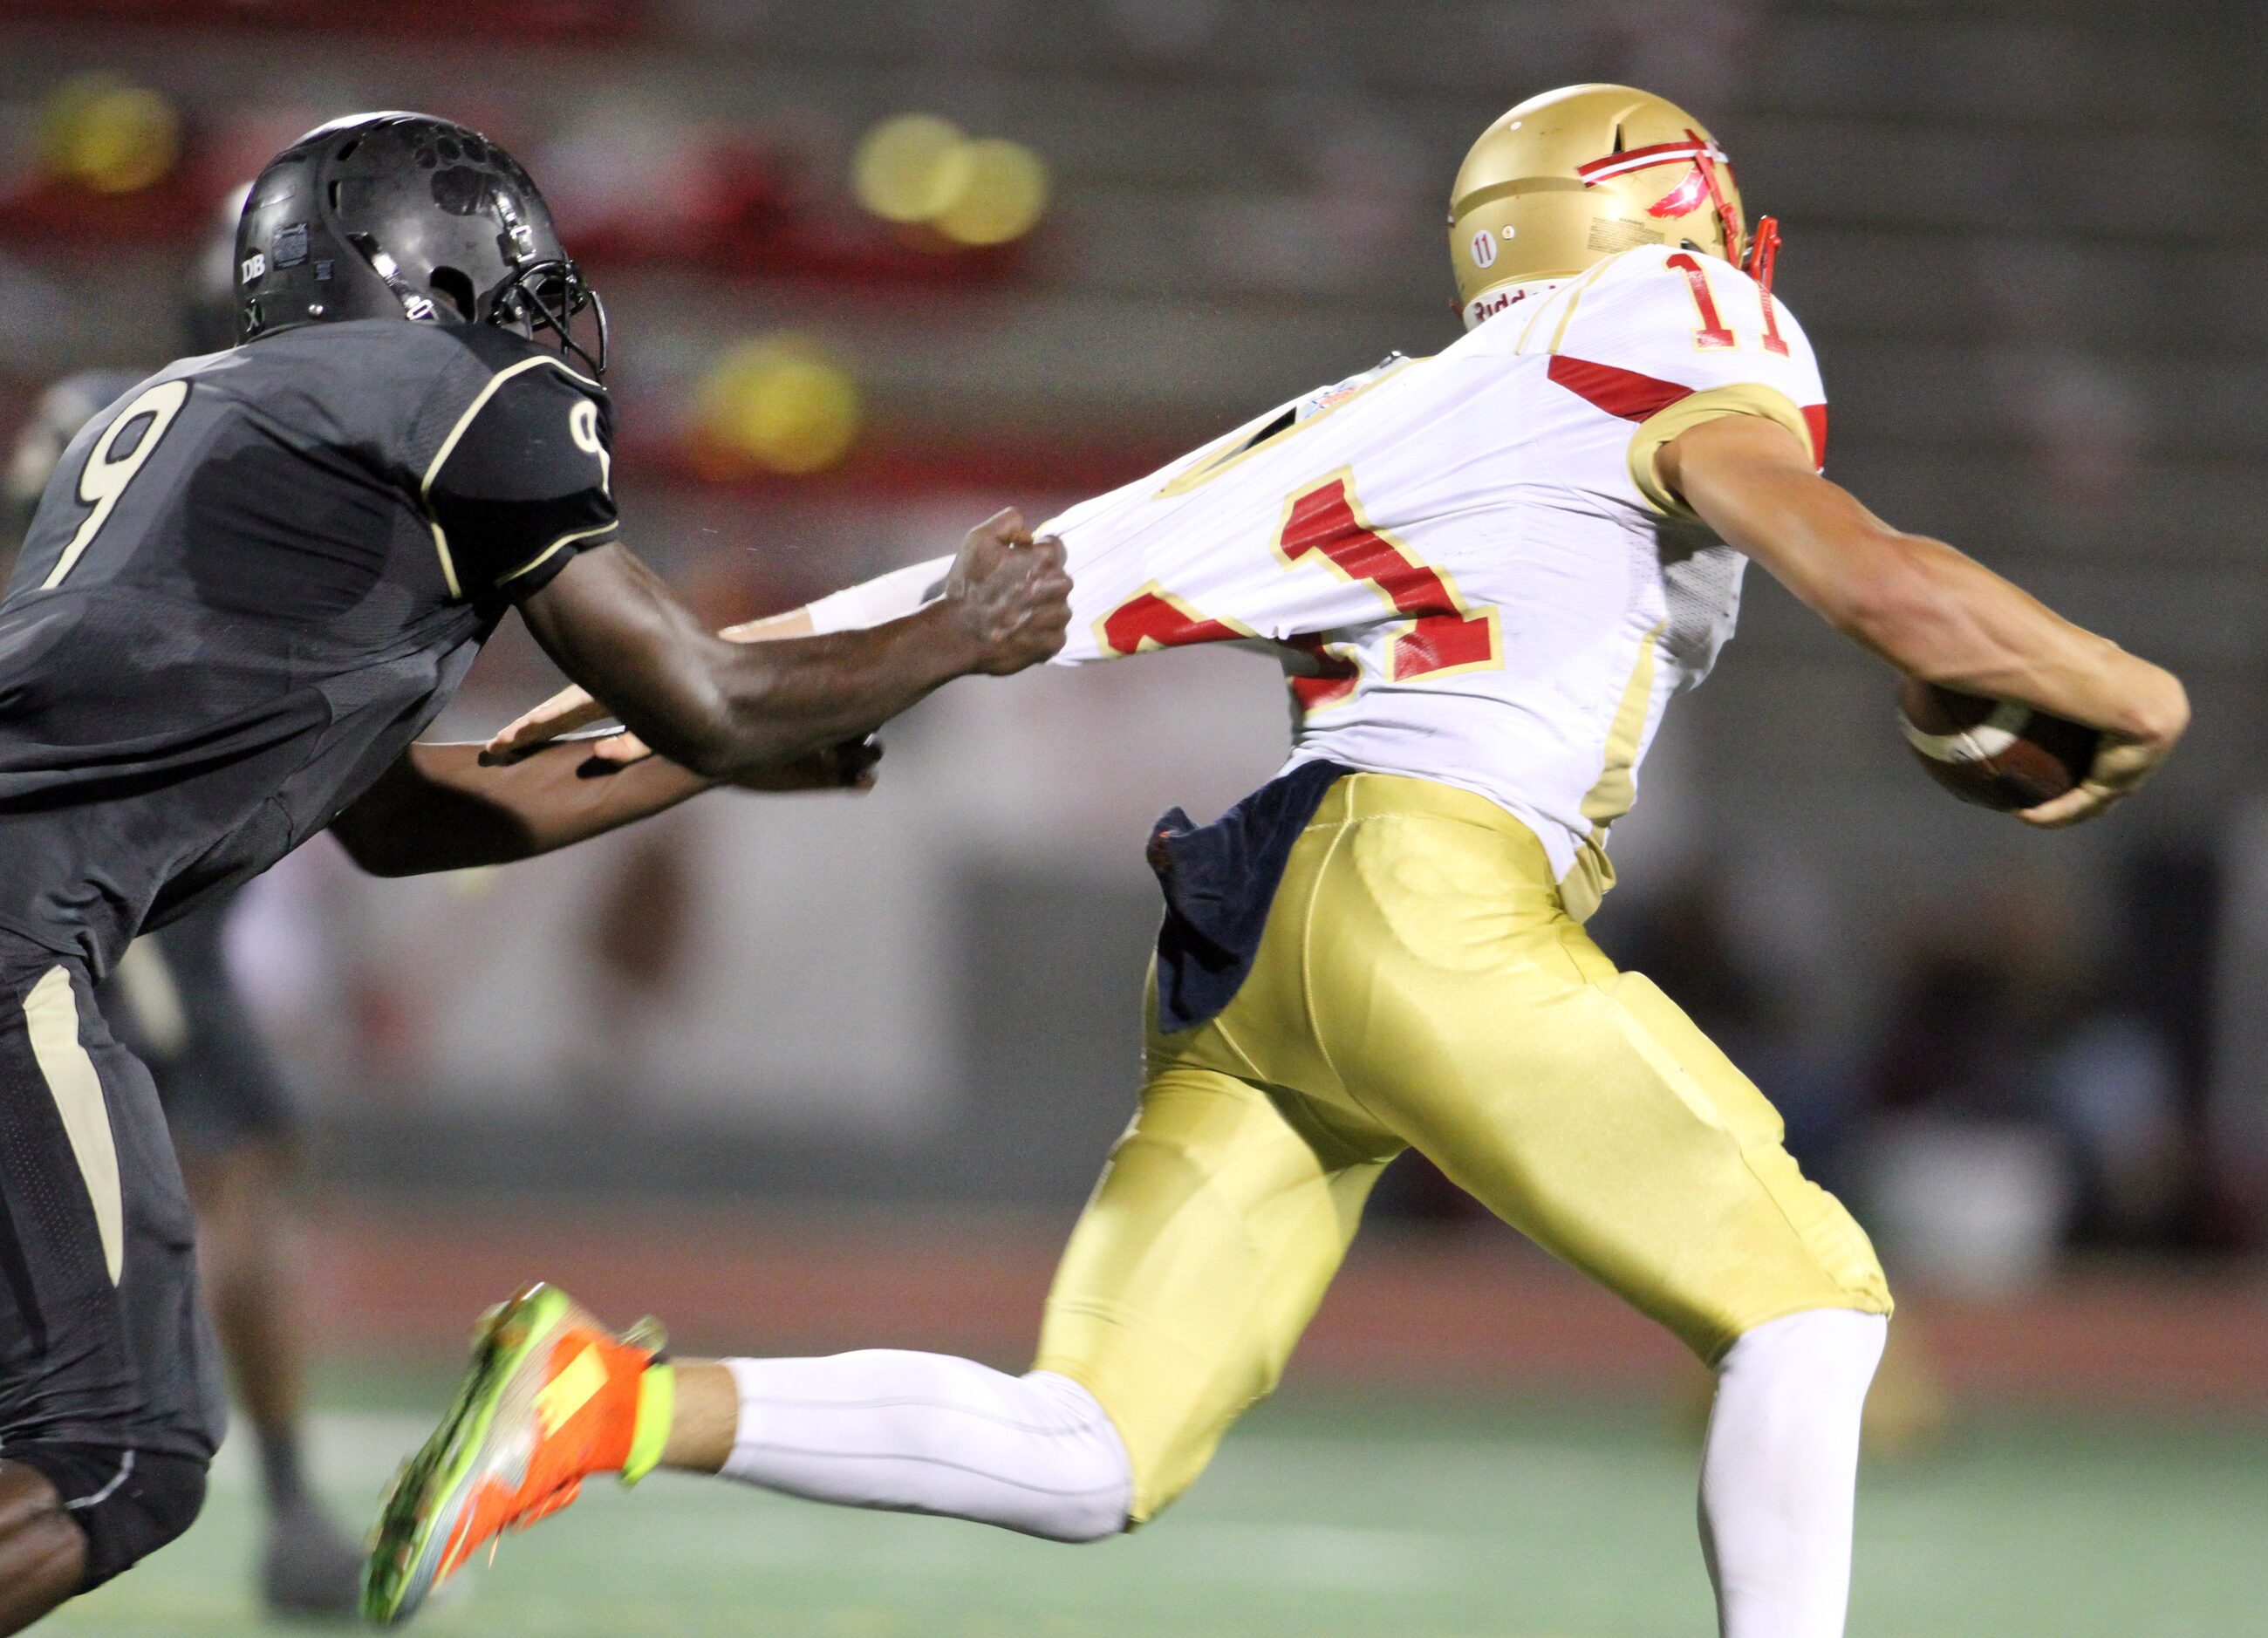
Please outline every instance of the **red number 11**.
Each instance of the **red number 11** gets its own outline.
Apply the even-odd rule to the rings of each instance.
[[[1702,267],[1690,253],[1679,252],[1667,258],[1666,265],[1684,274],[1702,325],[1695,331],[1695,345],[1702,349],[1730,349],[1737,346],[1737,340],[1731,329],[1723,323]]]
[[[1695,346],[1703,349],[1729,349],[1739,345],[1734,333],[1722,320],[1703,268],[1690,253],[1680,252],[1667,257],[1665,265],[1683,274],[1702,323],[1695,333]],[[1773,300],[1769,292],[1759,290],[1765,350],[1786,357],[1789,353],[1788,344],[1779,333]]]
[[[1297,564],[1312,554],[1320,555],[1339,576],[1370,586],[1391,610],[1411,620],[1395,640],[1387,675],[1396,681],[1458,671],[1499,668],[1503,663],[1498,613],[1493,607],[1472,610],[1446,572],[1424,562],[1400,541],[1370,524],[1355,496],[1350,470],[1344,468],[1289,498],[1276,545],[1286,564]]]

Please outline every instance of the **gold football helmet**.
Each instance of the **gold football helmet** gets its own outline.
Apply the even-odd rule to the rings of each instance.
[[[1678,244],[1733,261],[1769,288],[1778,239],[1775,219],[1765,217],[1749,233],[1729,161],[1704,126],[1663,98],[1626,86],[1590,83],[1550,92],[1521,103],[1492,123],[1469,151],[1454,183],[1448,222],[1452,259],[1468,328],[1511,303],[1514,284],[1573,275],[1607,255],[1646,244]]]

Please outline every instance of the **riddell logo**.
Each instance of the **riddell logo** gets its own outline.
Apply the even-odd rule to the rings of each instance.
[[[1467,308],[1468,325],[1476,325],[1527,298],[1530,292],[1523,289],[1500,290],[1477,297]]]

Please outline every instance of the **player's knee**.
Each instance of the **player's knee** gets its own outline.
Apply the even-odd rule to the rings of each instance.
[[[1035,1370],[1021,1379],[1024,1389],[1035,1397],[1032,1413],[1035,1425],[1049,1428],[1058,1465],[1055,1495],[1034,1518],[1029,1532],[1065,1544],[1082,1544],[1108,1539],[1128,1530],[1135,1495],[1135,1475],[1127,1448],[1108,1408],[1082,1383],[1051,1371]]]
[[[33,1442],[10,1445],[6,1457],[38,1470],[56,1488],[65,1515],[84,1532],[87,1544],[83,1590],[98,1587],[181,1535],[199,1515],[206,1491],[208,1460],[192,1456],[61,1443]]]
[[[1751,1376],[1777,1375],[1800,1378],[1823,1389],[1840,1387],[1863,1399],[1882,1355],[1889,1322],[1887,1314],[1849,1308],[1821,1308],[1799,1311],[1750,1328],[1738,1338],[1719,1363],[1720,1377],[1737,1372]]]
[[[182,1535],[199,1515],[206,1494],[208,1465],[203,1459],[144,1451],[106,1499],[77,1513],[89,1536],[88,1586],[120,1572]]]
[[[1129,1487],[1122,1530],[1133,1531],[1147,1525],[1174,1505],[1202,1477],[1218,1448],[1222,1429],[1204,1430],[1180,1426],[1150,1440],[1130,1440],[1127,1444]]]
[[[1093,1407],[1097,1431],[1094,1449],[1097,1482],[1092,1514],[1085,1517],[1086,1533],[1059,1535],[1064,1540],[1093,1540],[1144,1526],[1167,1509],[1194,1484],[1208,1466],[1233,1415],[1192,1414],[1188,1406],[1171,1399],[1130,1395],[1117,1402],[1079,1390],[1086,1405]],[[1106,1473],[1113,1482],[1106,1491],[1101,1483]]]

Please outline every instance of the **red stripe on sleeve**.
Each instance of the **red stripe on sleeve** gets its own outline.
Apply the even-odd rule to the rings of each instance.
[[[1608,414],[1639,423],[1665,408],[1693,393],[1694,389],[1619,367],[1555,354],[1548,365],[1549,378]]]
[[[1828,430],[1828,407],[1824,404],[1803,406],[1801,412],[1809,432],[1815,462],[1822,471],[1825,463]]]

